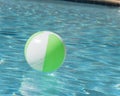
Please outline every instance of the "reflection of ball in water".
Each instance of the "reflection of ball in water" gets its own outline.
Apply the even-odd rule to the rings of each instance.
[[[33,68],[39,71],[48,72],[54,71],[55,70],[60,67],[64,60],[65,56],[65,46],[62,40],[57,34],[47,31],[42,31],[44,32],[38,32],[32,35],[28,40],[25,46],[25,57],[29,65]]]

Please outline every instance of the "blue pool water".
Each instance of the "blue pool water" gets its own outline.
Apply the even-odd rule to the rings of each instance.
[[[83,4],[79,3],[68,3],[60,1],[56,1],[36,0],[0,0],[0,96],[120,96],[120,8],[109,7],[96,5]],[[51,73],[44,73],[33,70],[27,63],[24,57],[24,46],[28,38],[34,33],[43,30],[47,30],[52,31],[60,35],[63,39],[66,45],[67,53],[65,61],[62,67],[56,71]]]

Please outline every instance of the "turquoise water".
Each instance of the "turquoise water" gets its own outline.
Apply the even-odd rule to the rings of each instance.
[[[75,3],[68,3],[60,1],[60,2],[55,1],[35,0],[34,1],[30,0],[0,0],[0,96],[120,96],[120,8],[116,8],[112,7],[112,8],[104,6]],[[51,73],[44,73],[33,70],[27,63],[24,57],[24,46],[28,38],[34,33],[43,30],[47,30],[52,31],[60,35],[63,39],[66,45],[67,53],[65,61],[62,67],[56,71]]]

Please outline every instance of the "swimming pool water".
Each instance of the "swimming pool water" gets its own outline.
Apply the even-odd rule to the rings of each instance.
[[[0,96],[120,96],[120,8],[118,8],[94,5],[77,3],[69,3],[61,1],[31,0],[0,0]],[[25,60],[24,55],[24,46],[28,38],[34,33],[40,31],[44,31],[42,30],[47,30],[52,31],[60,35],[63,39],[66,45],[67,53],[65,61],[62,67],[56,71],[51,73],[44,73],[36,71],[31,68],[30,67]]]

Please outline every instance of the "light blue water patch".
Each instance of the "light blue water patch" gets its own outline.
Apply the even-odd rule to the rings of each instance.
[[[39,0],[0,0],[0,87],[0,96],[120,96],[120,50],[120,8],[118,8],[86,4],[76,3],[69,3],[61,1]],[[46,73],[38,72],[32,69],[27,63],[24,57],[24,46],[28,38],[34,33],[39,31],[43,31],[45,30],[52,31],[60,35],[63,39],[66,45],[67,53],[65,61],[62,67],[56,71],[52,73]]]

